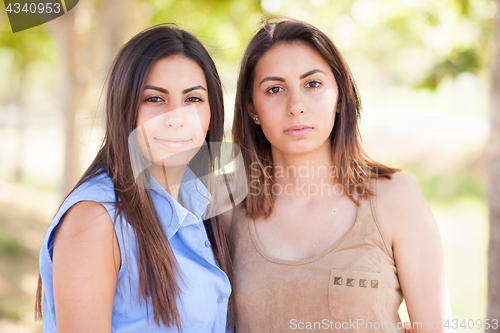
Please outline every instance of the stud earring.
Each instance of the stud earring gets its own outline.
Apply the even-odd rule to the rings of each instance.
[[[253,119],[254,121],[258,121],[258,117],[254,117]]]

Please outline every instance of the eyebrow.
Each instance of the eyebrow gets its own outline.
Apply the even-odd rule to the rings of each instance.
[[[307,77],[316,73],[321,73],[326,74],[325,72],[319,69],[315,69],[311,70],[307,72],[300,76],[300,79],[303,79]]]
[[[144,88],[144,90],[149,89],[154,90],[167,94],[169,94],[169,91],[163,88],[151,85],[146,85]],[[206,88],[200,85],[195,86],[184,90],[181,92],[184,94],[191,92],[191,91],[200,89],[206,91]]]
[[[275,77],[275,76],[273,77],[265,77],[259,84],[260,86],[263,82],[270,81],[276,81],[285,82],[285,79],[280,77]]]
[[[200,85],[199,85],[183,90],[183,94],[185,94],[191,92],[191,91],[200,89],[206,91],[206,88]]]
[[[259,84],[260,86],[263,82],[270,81],[274,81],[285,82],[285,79],[280,77],[274,76],[270,76],[272,77],[265,77]],[[316,73],[321,73],[326,74],[325,72],[319,69],[314,69],[305,73],[300,76],[300,79],[303,79],[307,77]]]
[[[150,85],[146,85],[144,88],[145,91],[147,89],[156,90],[163,93],[167,94],[169,93],[168,90],[155,86]]]

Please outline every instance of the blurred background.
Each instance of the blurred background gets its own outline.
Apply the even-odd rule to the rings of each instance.
[[[490,176],[500,142],[498,90],[495,86],[495,19],[499,14],[500,1],[489,0],[222,0],[84,0],[67,14],[41,26],[13,34],[4,7],[0,4],[0,332],[41,332],[41,323],[35,323],[33,310],[38,272],[38,254],[45,233],[60,203],[96,154],[103,137],[104,85],[113,57],[124,42],[144,28],[156,23],[173,22],[199,37],[214,58],[224,85],[226,109],[226,126],[230,128],[238,67],[245,48],[263,16],[277,14],[305,20],[325,31],[343,53],[359,86],[363,107],[361,132],[368,155],[383,163],[401,168],[419,183],[436,216],[444,243],[449,290],[454,317],[465,324],[457,332],[482,332],[483,328],[471,328],[470,320],[483,320],[487,317],[489,217],[487,185],[491,183],[490,206],[499,209],[500,202],[493,189],[500,189],[500,176]],[[490,254],[490,277],[500,276],[498,255]],[[493,229],[492,233],[500,244],[500,231]],[[403,318],[407,318],[404,304],[400,311]],[[500,292],[490,287],[490,296]],[[500,307],[490,301],[492,310]],[[492,228],[500,222],[492,220]]]

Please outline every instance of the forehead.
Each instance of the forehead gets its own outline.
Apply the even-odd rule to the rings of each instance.
[[[147,83],[157,82],[158,83],[178,85],[193,83],[206,85],[206,81],[204,73],[201,67],[193,60],[181,55],[175,55],[157,60],[153,65],[148,75]]]
[[[320,54],[320,53],[307,44],[299,42],[293,43],[281,43],[273,47],[265,53],[258,62],[255,69],[255,77],[262,77],[278,75],[281,76],[298,74],[299,76],[312,69],[320,69],[333,75],[330,67]]]

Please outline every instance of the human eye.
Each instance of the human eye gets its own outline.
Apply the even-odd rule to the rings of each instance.
[[[274,86],[270,88],[266,91],[269,94],[275,94],[280,92],[284,89],[278,86]]]
[[[203,102],[203,99],[199,97],[193,96],[186,98],[186,102],[194,103],[198,103]]]
[[[157,96],[151,96],[153,97],[149,97],[145,99],[146,102],[155,103],[159,103],[163,102],[163,99]]]
[[[315,89],[320,87],[321,86],[321,82],[316,80],[311,80],[313,81],[309,81],[306,85],[307,88],[311,88]]]

